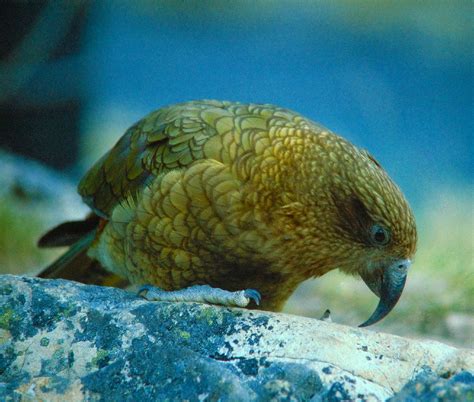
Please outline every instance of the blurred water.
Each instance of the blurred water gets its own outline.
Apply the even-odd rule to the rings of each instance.
[[[466,52],[472,44],[468,18],[469,4],[457,3],[458,7],[448,4],[419,23],[416,13],[429,13],[428,5],[420,10],[402,6],[395,18],[382,8],[364,20],[362,13],[354,3],[314,6],[302,2],[258,3],[253,6],[245,2],[229,10],[193,9],[171,7],[112,7],[106,2],[96,2],[91,13],[86,41],[88,94],[91,100],[85,127],[97,140],[96,125],[110,115],[107,125],[121,131],[148,112],[166,104],[200,98],[209,98],[272,103],[294,109],[367,148],[375,155],[412,198],[417,198],[422,184],[464,183],[472,180],[472,52]]]

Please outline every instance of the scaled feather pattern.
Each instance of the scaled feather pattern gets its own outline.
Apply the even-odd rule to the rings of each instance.
[[[100,219],[93,240],[87,247],[87,256],[96,260],[106,269],[137,284],[152,284],[166,290],[175,290],[200,283],[232,291],[250,288],[256,288],[262,295],[260,308],[278,311],[300,283],[309,278],[318,277],[334,269],[361,276],[390,311],[400,296],[409,263],[415,253],[417,237],[414,216],[404,196],[380,165],[370,154],[318,124],[292,111],[270,105],[214,101],[193,101],[166,107],[153,112],[131,127],[110,151],[95,164],[79,183],[79,194]]]

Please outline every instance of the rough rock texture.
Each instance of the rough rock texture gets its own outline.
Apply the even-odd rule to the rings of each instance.
[[[196,304],[148,302],[122,290],[83,285],[61,280],[50,281],[5,275],[0,277],[0,400],[128,400],[132,401],[161,400],[297,400],[328,401],[351,400],[384,400],[394,395],[395,400],[442,400],[446,395],[450,398],[472,399],[474,359],[473,351],[453,348],[436,342],[413,340],[301,317]]]
[[[470,401],[474,401],[474,376],[470,373],[466,371],[453,375],[448,379],[440,377],[432,372],[428,367],[415,378],[415,379],[406,384],[404,388],[388,401],[392,402],[401,402],[432,401],[462,401],[466,402]]]

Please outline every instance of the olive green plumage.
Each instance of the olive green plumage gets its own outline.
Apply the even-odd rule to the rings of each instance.
[[[170,290],[197,284],[207,284],[229,290],[256,288],[262,295],[262,309],[279,310],[300,282],[338,268],[352,274],[360,274],[376,294],[380,289],[380,276],[394,261],[407,260],[414,255],[416,244],[416,228],[412,212],[401,192],[373,157],[328,130],[296,113],[275,106],[213,101],[196,101],[171,106],[153,112],[130,128],[112,149],[95,164],[79,183],[79,192],[84,200],[101,219],[95,231],[95,240],[87,249],[88,256],[100,262],[106,269],[135,283],[149,283]]]

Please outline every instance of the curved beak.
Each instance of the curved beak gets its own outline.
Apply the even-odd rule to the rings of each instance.
[[[358,327],[365,327],[374,324],[382,319],[389,314],[399,300],[405,285],[408,267],[412,264],[408,258],[403,260],[397,260],[387,267],[371,272],[364,271],[361,275],[362,278],[367,285],[380,299],[378,304],[375,310],[369,319]]]

